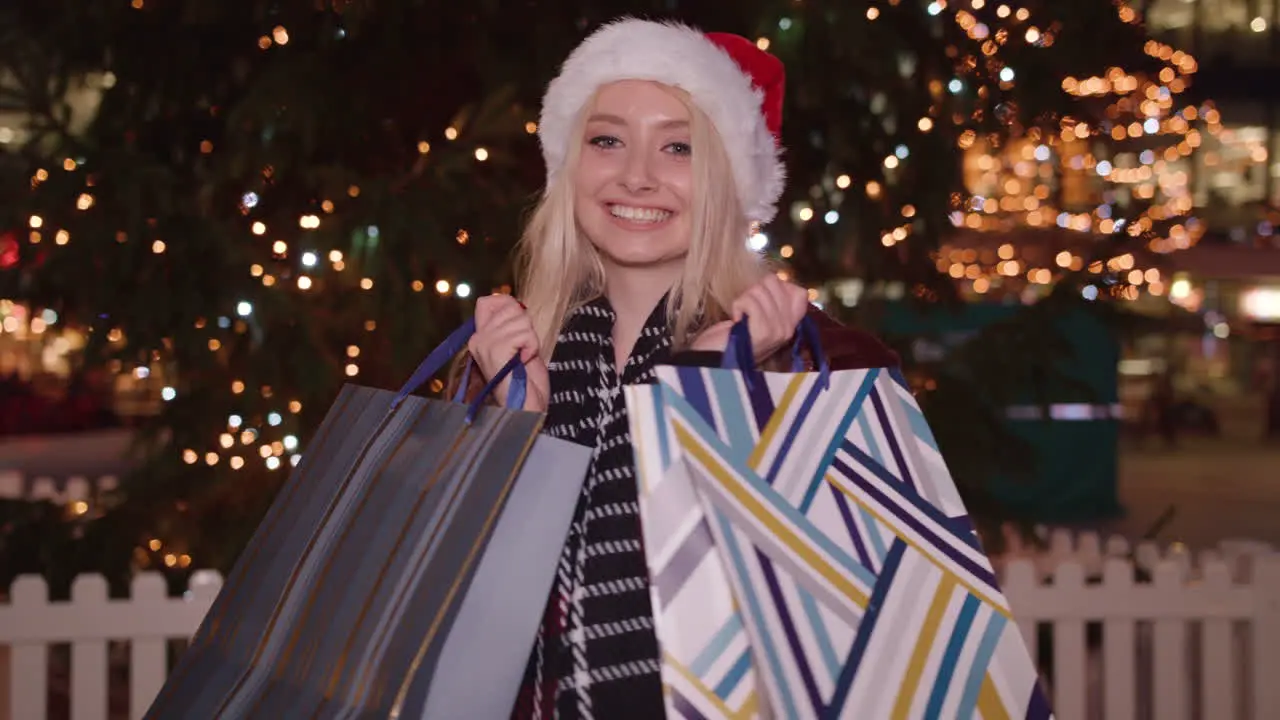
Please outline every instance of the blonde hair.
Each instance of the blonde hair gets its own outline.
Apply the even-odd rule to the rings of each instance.
[[[677,88],[661,85],[684,103],[690,112],[693,185],[692,235],[682,275],[669,292],[666,313],[676,349],[685,347],[703,327],[728,319],[732,302],[762,277],[769,269],[764,260],[745,245],[751,226],[738,200],[724,144],[709,118],[692,103],[687,93]],[[536,207],[516,248],[517,292],[528,307],[544,358],[549,360],[563,322],[571,311],[605,293],[605,271],[597,250],[576,226],[574,207],[574,172],[580,156],[586,118],[595,98],[583,106],[575,122],[563,170],[553,177]]]

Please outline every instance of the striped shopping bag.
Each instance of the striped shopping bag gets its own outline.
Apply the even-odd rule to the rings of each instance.
[[[318,430],[308,453],[290,476],[238,562],[191,643],[145,717],[151,720],[206,718],[501,718],[511,713],[592,450],[539,434],[544,416],[515,409],[523,406],[524,370],[517,356],[470,405],[410,395],[464,347],[475,326],[469,322],[427,358],[400,392],[346,385]],[[510,372],[513,380],[507,408],[483,405],[483,397]]]
[[[860,720],[923,718],[1051,718],[1031,659],[928,426],[898,368],[831,372],[822,359],[815,328],[806,321],[799,334],[819,360],[819,372],[766,373],[744,368],[741,358],[752,358],[745,322],[736,326],[722,368],[660,367],[655,385],[628,387],[626,394],[637,458],[641,513],[669,718],[856,718]]]

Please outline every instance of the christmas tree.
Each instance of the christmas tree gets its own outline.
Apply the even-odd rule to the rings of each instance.
[[[5,141],[0,296],[21,302],[27,324],[47,309],[86,338],[76,363],[109,369],[153,386],[164,401],[140,431],[137,469],[111,499],[67,520],[60,508],[9,503],[1,543],[0,574],[43,572],[58,580],[89,569],[125,576],[133,568],[228,567],[344,381],[394,388],[437,341],[466,317],[475,294],[511,291],[506,257],[544,172],[535,138],[539,98],[560,60],[597,24],[622,14],[675,18],[752,37],[788,64],[785,138],[790,182],[780,219],[749,241],[786,262],[816,296],[832,280],[856,278],[867,287],[898,282],[923,302],[955,300],[954,272],[938,253],[944,238],[1012,211],[1036,189],[977,199],[965,189],[964,159],[977,143],[1003,149],[1045,144],[1060,162],[1069,162],[1071,137],[1084,142],[1118,126],[1092,90],[1099,76],[1119,90],[1138,72],[1160,77],[1163,50],[1151,54],[1133,10],[1100,2],[1036,7],[986,3],[751,0],[734,4],[677,0],[455,4],[422,0],[14,0],[0,10],[0,86],[14,127]],[[970,450],[945,405],[961,416],[975,386],[925,402],[958,479],[975,498],[994,457]],[[1041,286],[1075,287],[1079,267],[1001,270]],[[1133,223],[1149,243],[1162,225]],[[1010,326],[997,353],[1024,336]],[[1090,251],[1109,261],[1111,243],[1093,243]],[[1173,106],[1157,98],[1169,125]]]

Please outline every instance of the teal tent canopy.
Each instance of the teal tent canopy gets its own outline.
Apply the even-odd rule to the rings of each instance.
[[[1035,467],[1030,479],[992,478],[989,487],[995,499],[1024,518],[1043,523],[1086,523],[1116,516],[1122,512],[1117,495],[1118,455],[1120,420],[1117,371],[1120,345],[1103,321],[1083,309],[1056,314],[1053,323],[1070,352],[1055,360],[1052,376],[1035,386],[1008,388],[1013,401],[1003,408],[1008,430],[1033,448]],[[923,308],[895,302],[887,307],[880,330],[887,335],[904,339],[913,363],[946,363],[950,353],[987,326],[1009,318],[1023,307],[997,304],[970,304],[956,308]]]

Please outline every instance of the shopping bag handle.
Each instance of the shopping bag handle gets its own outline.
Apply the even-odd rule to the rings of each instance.
[[[452,333],[424,359],[394,398],[391,406],[394,411],[406,398],[439,372],[459,353],[463,350],[476,330],[475,319],[471,318]],[[525,401],[527,380],[527,374],[518,353],[486,385],[484,389],[468,408],[467,422],[471,422],[484,400],[502,380],[511,374],[512,382],[506,400],[506,408],[511,409],[522,409]],[[471,360],[468,356],[463,381],[454,400],[461,402],[471,370]]]
[[[505,407],[510,410],[522,410],[525,403],[527,391],[527,370],[518,351],[494,377],[489,380],[479,394],[468,406],[465,422],[471,424],[485,401],[499,384],[510,374],[511,380],[506,399]],[[467,359],[467,369],[464,374],[464,383],[469,377],[471,358]]]
[[[807,346],[815,361],[820,383],[825,390],[829,385],[830,368],[828,359],[823,351],[817,325],[807,314],[800,321],[797,327],[795,340],[792,347],[792,372],[804,372],[805,366],[802,351]],[[748,318],[745,314],[731,328],[727,345],[722,357],[721,368],[745,373],[749,383],[753,382],[753,377],[756,372],[753,350],[749,331]]]

